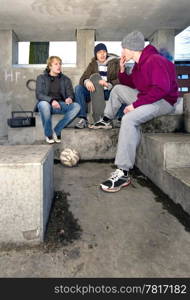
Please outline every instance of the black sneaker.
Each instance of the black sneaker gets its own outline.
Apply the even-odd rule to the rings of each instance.
[[[100,120],[95,123],[91,125],[89,125],[89,128],[94,129],[103,129],[101,128],[106,129],[111,129],[112,127],[111,121],[105,121],[102,117]]]
[[[122,187],[124,187],[128,186],[131,182],[128,172],[127,171],[127,175],[124,174],[123,170],[119,169],[116,169],[116,171],[112,173],[111,174],[110,178],[104,182],[100,184],[102,190],[108,192],[115,192],[119,191]]]
[[[78,129],[83,129],[87,127],[88,123],[88,121],[86,119],[82,118],[76,123],[75,128]]]

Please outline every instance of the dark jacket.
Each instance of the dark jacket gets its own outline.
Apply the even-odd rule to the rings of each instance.
[[[111,83],[113,85],[118,84],[119,82],[118,78],[117,80],[119,69],[119,57],[116,57],[118,56],[112,54],[108,54],[108,58],[109,56],[113,56],[116,58],[114,58],[108,62],[107,67],[108,65],[107,74],[107,82]],[[92,74],[97,73],[98,73],[98,65],[95,57],[94,56],[84,72],[80,79],[79,83],[80,85],[84,85],[84,81],[87,79],[89,79]]]
[[[179,94],[178,89],[176,73],[174,64],[164,57],[160,55],[155,47],[151,45],[147,45],[142,52],[139,62],[135,64],[130,75],[128,75],[124,72],[125,73],[119,73],[119,79],[121,84],[129,86],[138,90],[137,100],[133,104],[134,108],[139,106],[153,103],[162,99],[164,99],[172,105],[174,105],[177,100]]]
[[[43,74],[42,74],[37,77],[36,86],[36,97],[37,101],[46,101],[50,103],[53,100],[51,96],[48,96],[51,79],[46,69]],[[73,99],[74,101],[74,93],[72,83],[70,79],[65,75],[62,73],[60,73],[60,92],[63,99],[63,101],[67,98],[69,97]]]

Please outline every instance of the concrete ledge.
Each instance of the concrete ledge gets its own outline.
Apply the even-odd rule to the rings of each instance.
[[[44,145],[35,146],[0,146],[0,176],[1,180],[0,199],[1,204],[0,207],[0,243],[8,243],[35,244],[43,241],[54,192],[53,179],[53,147]]]
[[[190,174],[190,134],[143,134],[142,139],[137,152],[136,163],[137,167],[149,178],[176,203],[180,203],[185,210],[190,214],[190,204],[189,200],[190,190],[190,177],[184,174]],[[177,171],[180,167],[181,171]],[[177,175],[175,177],[175,171]]]
[[[103,129],[95,130],[86,128],[82,130],[78,129],[73,129],[69,128],[62,131],[62,143],[55,145],[55,158],[59,159],[59,155],[61,150],[65,148],[73,148],[77,150],[80,154],[81,159],[84,160],[109,159],[113,159],[115,156],[118,138],[119,128],[111,129],[106,129],[108,130]]]
[[[36,127],[16,128],[8,128],[8,138],[9,144],[14,145],[35,144],[33,143],[44,141],[44,135],[40,117],[39,114],[36,114]],[[183,121],[183,114],[172,114],[170,115],[162,116],[154,119],[142,125],[142,132],[170,133],[180,131],[184,128]],[[65,131],[69,128],[73,128],[78,120],[77,118],[71,123],[70,123],[68,127],[62,131],[62,136],[64,139]],[[54,126],[62,117],[61,115],[53,115],[52,122]],[[113,123],[114,127],[118,127],[116,120],[114,120]],[[78,135],[73,138],[78,139]],[[96,143],[96,141],[91,140],[91,142]],[[78,130],[77,133],[84,130]],[[88,132],[93,135],[92,131]]]
[[[184,118],[183,114],[169,114],[169,115],[157,117],[152,120],[142,124],[142,132],[147,133],[171,133],[176,132],[183,131],[184,127]]]
[[[170,189],[169,194],[171,199],[175,199],[175,202],[180,204],[186,212],[190,213],[190,167],[184,167],[179,168],[176,168],[167,170],[166,176],[169,187],[174,187]]]
[[[184,95],[184,100],[183,104],[184,108],[184,125],[186,132],[190,133],[190,93],[188,93]]]

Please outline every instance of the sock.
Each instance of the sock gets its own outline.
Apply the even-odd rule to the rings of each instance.
[[[103,118],[103,121],[108,122],[111,120],[107,117],[105,115]]]

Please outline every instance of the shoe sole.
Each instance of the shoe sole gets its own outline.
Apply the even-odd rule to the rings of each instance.
[[[114,128],[110,125],[111,126],[100,126],[102,125],[99,126],[89,125],[88,128],[93,129],[111,129]]]
[[[110,189],[110,188],[107,189],[102,186],[102,184],[100,184],[100,186],[103,191],[112,193],[117,192],[121,190],[121,188],[126,187],[131,183],[131,179],[129,182],[125,183],[122,185],[118,187]]]

